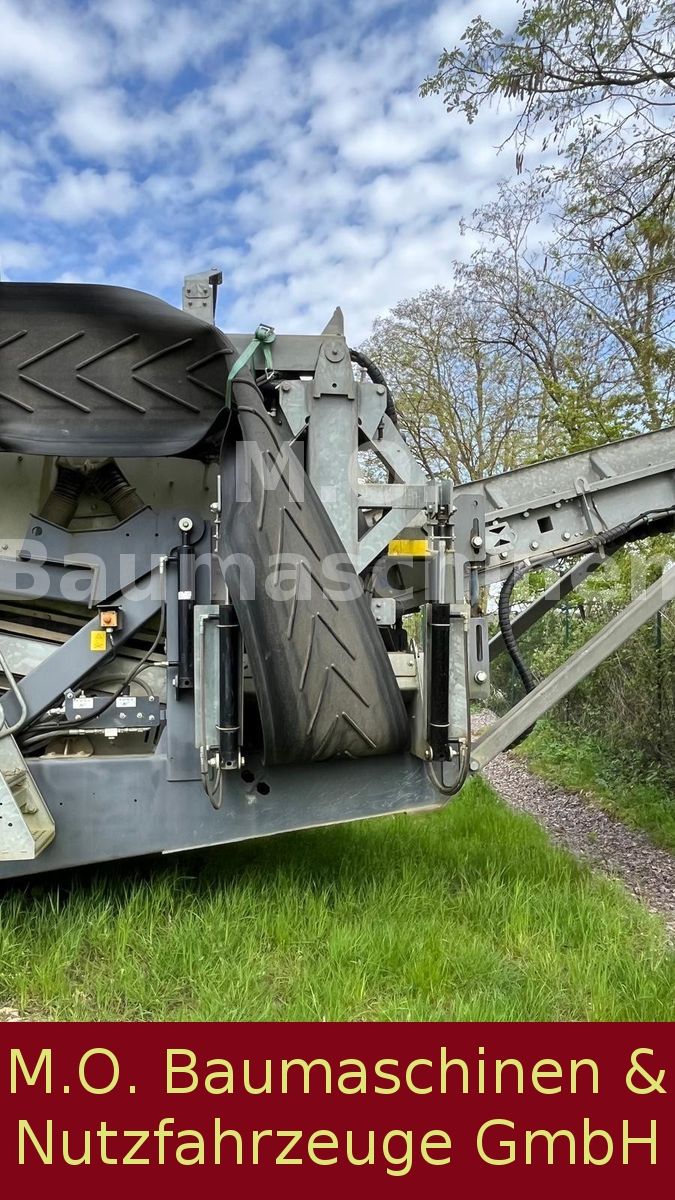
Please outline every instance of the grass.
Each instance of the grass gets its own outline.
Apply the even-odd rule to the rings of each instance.
[[[570,789],[589,793],[603,809],[617,816],[627,824],[646,831],[656,843],[675,853],[675,795],[655,769],[642,769],[640,763],[613,755],[596,737],[582,734],[579,730],[549,720],[540,722],[532,733],[516,751],[535,773]]]
[[[549,843],[534,821],[508,810],[482,782],[474,782],[441,814],[391,818],[228,847],[200,855],[83,871],[28,884],[5,885],[0,894],[0,1001],[32,1016],[58,1019],[165,1020],[362,1020],[578,1020],[667,1020],[673,1013],[675,973],[662,925],[613,884],[599,878]]]

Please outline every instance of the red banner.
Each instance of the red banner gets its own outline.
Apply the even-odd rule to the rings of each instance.
[[[599,1188],[671,1186],[675,1173],[672,1085],[673,1029],[665,1025],[355,1024],[138,1025],[0,1024],[0,1156],[3,1185],[73,1197],[109,1188],[134,1197],[157,1183],[164,1196],[183,1195],[185,1187],[208,1185],[237,1189],[292,1187],[294,1195],[377,1195],[384,1188],[404,1197],[421,1189],[432,1195],[470,1186],[506,1195],[595,1196]]]

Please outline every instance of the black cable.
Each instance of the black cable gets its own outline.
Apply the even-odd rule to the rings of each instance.
[[[369,356],[362,351],[350,348],[349,352],[351,360],[364,369],[373,383],[385,387],[386,395],[386,405],[385,412],[395,426],[399,424],[395,404],[388,384],[382,372]]]
[[[593,546],[597,548],[631,540],[631,534],[639,533],[643,530],[647,530],[652,523],[675,517],[675,509],[671,507],[648,510],[635,517],[612,528],[596,534],[592,540]],[[649,536],[644,533],[640,536]],[[668,529],[661,532],[669,532]]]
[[[511,571],[500,591],[498,606],[499,627],[505,647],[528,694],[534,690],[538,682],[520,650],[511,624],[511,597],[516,584],[533,569],[540,569],[546,566],[547,562],[532,564],[528,561]],[[675,516],[675,508],[662,508],[645,511],[628,521],[598,533],[583,546],[575,546],[576,553],[589,547],[597,549],[630,540],[631,535],[643,527],[648,527],[655,519]],[[527,737],[534,728],[534,724],[510,744],[516,746]]]
[[[532,569],[530,562],[522,564],[518,567],[514,567],[504,584],[500,592],[498,606],[498,613],[499,625],[505,647],[523,683],[526,693],[534,690],[537,681],[520,651],[512,626],[510,613],[512,593],[516,584]]]
[[[68,733],[63,727],[55,726],[50,730],[46,728],[38,735],[30,736],[21,739],[20,746],[22,752],[54,740],[57,736],[62,735],[66,737],[77,735]]]
[[[160,618],[157,631],[152,643],[141,658],[132,668],[123,679],[119,687],[114,691],[105,705],[100,709],[78,722],[78,729],[84,727],[93,720],[97,719],[110,709],[125,689],[131,685],[138,674],[156,650],[163,634],[165,626],[166,605],[162,603],[160,610]],[[21,745],[29,746],[45,740],[50,740],[55,735],[65,732],[70,727],[70,722],[66,721],[51,726],[41,727],[38,723],[30,727],[33,736],[29,736],[21,740]]]
[[[118,688],[111,696],[106,704],[89,718],[84,718],[80,725],[86,725],[88,721],[99,717],[109,710],[123,692],[133,681],[152,655],[156,650],[163,635],[165,627],[165,606],[163,602],[160,608],[160,618],[156,635],[151,645],[135,666],[130,670]]]
[[[526,562],[513,569],[507,578],[500,592],[498,607],[499,625],[505,647],[522,681],[526,693],[532,692],[537,685],[537,681],[529,666],[522,655],[512,628],[510,611],[512,593],[516,584],[533,569],[532,564]],[[536,721],[509,744],[508,749],[517,746],[529,736],[535,727]]]

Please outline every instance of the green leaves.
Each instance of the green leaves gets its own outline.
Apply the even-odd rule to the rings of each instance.
[[[522,5],[522,14],[515,26],[504,32],[479,16],[469,24],[459,46],[440,55],[436,72],[423,80],[422,96],[441,95],[448,111],[461,111],[471,123],[484,106],[503,100],[515,111],[511,138],[514,142],[517,168],[521,169],[527,147],[539,133],[543,142],[559,146],[571,170],[581,169],[586,155],[595,148],[612,161],[615,176],[626,185],[640,186],[647,194],[645,212],[664,199],[670,204],[675,194],[675,140],[668,105],[674,103],[675,67],[675,3],[671,0],[636,0],[630,5],[614,0],[562,0],[555,4],[537,0]]]

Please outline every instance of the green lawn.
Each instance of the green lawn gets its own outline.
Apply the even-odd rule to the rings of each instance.
[[[665,1020],[673,1015],[675,971],[661,924],[620,891],[551,846],[532,820],[507,810],[481,782],[474,782],[442,814],[387,819],[225,848],[211,853],[75,873],[25,885],[5,885],[0,894],[0,1001],[30,1016],[62,1019],[185,1020],[280,1019],[528,1019]]]
[[[648,769],[634,759],[620,758],[595,738],[569,726],[550,720],[538,722],[534,732],[515,750],[535,773],[571,789],[591,793],[601,807],[626,823],[649,833],[654,841],[675,853],[675,795],[673,789],[666,784],[658,768]]]

